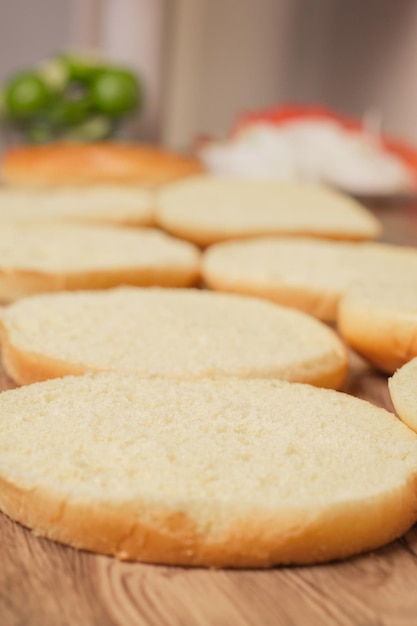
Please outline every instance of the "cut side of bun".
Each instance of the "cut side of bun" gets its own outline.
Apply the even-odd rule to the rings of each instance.
[[[4,367],[11,378],[20,384],[88,371],[107,370],[133,371],[144,376],[160,376],[178,379],[214,378],[235,376],[243,378],[277,378],[335,388],[342,385],[347,367],[346,350],[337,335],[322,323],[300,312],[257,299],[190,289],[171,289],[123,287],[104,291],[89,291],[32,296],[16,302],[1,311],[0,324]]]
[[[300,309],[327,322],[336,322],[339,299],[348,290],[365,279],[370,282],[389,275],[393,278],[412,272],[417,276],[417,249],[377,243],[334,242],[310,238],[264,237],[242,241],[232,241],[217,244],[207,249],[203,255],[202,272],[205,283],[214,290],[258,296],[288,306]]]
[[[158,192],[156,218],[159,225],[173,234],[203,246],[226,240],[266,235],[309,236],[342,240],[364,240],[376,238],[381,232],[380,223],[367,210],[354,200],[334,191],[314,186],[272,182],[218,178],[206,175],[187,179],[166,187]]]
[[[139,229],[37,222],[9,222],[1,224],[0,233],[0,302],[7,302],[33,293],[53,291],[108,288],[123,284],[150,286],[184,287],[195,283],[199,277],[200,252],[191,244],[174,238],[154,229]]]
[[[387,280],[366,282],[347,292],[340,301],[338,317],[338,328],[343,337],[351,347],[377,367],[387,373],[392,374],[398,368],[417,356],[417,275],[414,280],[415,270],[410,266],[409,275],[395,275]]]
[[[224,380],[195,382],[141,379],[131,374],[104,373],[48,381],[0,394],[0,509],[13,519],[34,530],[36,534],[76,547],[125,559],[164,564],[221,567],[264,567],[280,564],[307,564],[339,559],[385,545],[407,531],[417,519],[416,473],[417,437],[393,415],[366,402],[337,392],[278,381],[252,380],[248,381]]]
[[[100,223],[113,225],[148,226],[153,224],[154,202],[152,191],[138,187],[104,184],[91,187],[80,188],[72,187],[63,187],[58,189],[42,190],[20,190],[4,188],[0,190],[0,226],[3,221],[15,220],[60,221],[82,223]]]
[[[392,401],[396,411],[403,422],[404,422],[412,429],[417,432],[417,358],[414,358],[396,371],[392,378],[389,379],[389,389]]]
[[[144,144],[127,144],[107,142],[94,144],[56,144],[50,145],[17,147],[5,153],[1,166],[2,179],[7,185],[23,187],[48,187],[74,185],[109,184],[137,184],[158,185],[201,172],[203,168],[197,159]]]

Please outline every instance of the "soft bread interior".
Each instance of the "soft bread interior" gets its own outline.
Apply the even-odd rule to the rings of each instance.
[[[345,348],[334,332],[323,324],[307,315],[254,298],[189,289],[145,289],[125,287],[106,291],[79,292],[32,296],[13,304],[1,312],[1,323],[4,365],[10,376],[20,384],[71,373],[82,373],[89,370],[133,370],[143,375],[188,378],[235,376],[244,378],[259,377],[281,378],[331,387],[340,387],[346,374],[347,360]]]
[[[373,239],[381,233],[381,226],[377,219],[356,201],[331,190],[317,186],[211,177],[207,175],[187,179],[165,187],[157,195],[156,219],[160,226],[177,235],[204,246],[223,240],[269,234],[304,235],[351,240]]]
[[[391,414],[346,394],[278,381],[226,381],[176,382],[158,379],[144,380],[129,374],[111,373],[49,381],[0,394],[0,506],[4,511],[41,534],[78,547],[111,553],[123,558],[194,565],[264,566],[279,563],[309,563],[338,558],[379,546],[404,532],[417,519],[416,480],[417,437]]]
[[[191,244],[171,237],[155,229],[135,229],[109,226],[37,221],[4,222],[0,229],[0,302],[7,302],[34,293],[65,290],[110,288],[122,284],[146,286],[153,285],[172,287],[182,287],[195,284],[199,276],[200,252]]]
[[[391,276],[395,283],[398,276],[413,273],[417,277],[417,252],[415,248],[376,243],[333,242],[315,238],[263,237],[240,241],[232,241],[216,244],[206,250],[203,257],[202,271],[206,285],[217,290],[257,295],[287,306],[293,306],[329,322],[336,321],[339,298],[348,290],[364,280],[372,281]]]
[[[85,222],[99,222],[130,225],[147,226],[153,224],[154,198],[152,191],[142,187],[131,185],[117,185],[104,184],[87,187],[61,187],[54,189],[25,190],[4,188],[0,190],[0,221],[13,219],[18,220],[58,220]]]

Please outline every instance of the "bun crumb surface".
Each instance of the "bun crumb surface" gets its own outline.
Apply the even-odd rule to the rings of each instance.
[[[204,252],[202,267],[203,277],[207,285],[215,290],[260,296],[283,305],[297,308],[328,322],[336,322],[339,301],[342,295],[360,282],[381,279],[389,274],[393,277],[413,272],[417,278],[417,249],[380,243],[337,242],[311,238],[275,237],[261,237],[248,240],[223,242],[212,246]]]
[[[339,387],[345,378],[347,362],[346,350],[336,333],[317,320],[298,311],[287,309],[259,299],[192,289],[172,289],[122,287],[103,291],[89,291],[29,296],[1,310],[0,323],[4,367],[11,378],[20,384],[71,374],[79,374],[93,370],[114,370],[133,371],[144,376],[161,376],[180,379],[216,378],[226,376],[249,378],[278,378],[328,387]]]
[[[417,517],[416,465],[417,437],[393,415],[366,402],[338,392],[279,381],[254,380],[178,381],[141,379],[134,374],[112,372],[47,381],[0,394],[0,508],[12,518],[33,529],[37,534],[83,549],[146,562],[219,567],[265,567],[277,564],[316,563],[345,557],[382,546],[408,530]]]
[[[5,222],[0,229],[0,302],[8,302],[23,296],[39,292],[85,289],[109,288],[122,284],[149,286],[185,287],[195,283],[199,277],[200,252],[193,244],[173,238],[155,229],[136,229],[116,227],[36,222]]]
[[[149,226],[153,224],[154,218],[154,198],[150,190],[134,186],[111,185],[107,183],[91,187],[78,188],[74,187],[61,187],[56,189],[22,190],[18,189],[0,188],[0,225],[5,220],[19,220],[53,221],[66,222],[136,226]]]
[[[221,241],[266,235],[309,236],[342,240],[364,240],[376,238],[381,232],[381,224],[370,212],[353,199],[332,190],[319,186],[225,178],[206,175],[193,177],[162,188],[157,195],[156,221],[163,228],[175,235],[202,246],[210,245]]]

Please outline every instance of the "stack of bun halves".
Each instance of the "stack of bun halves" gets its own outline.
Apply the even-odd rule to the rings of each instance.
[[[0,510],[42,536],[79,548],[141,562],[214,567],[262,567],[330,561],[375,549],[403,535],[417,520],[417,359],[417,250],[372,242],[382,234],[379,222],[354,200],[326,188],[215,177],[205,175],[197,160],[148,147],[105,144],[19,148],[5,155],[2,172],[5,185],[0,191],[0,328],[3,368],[19,388],[0,392]],[[346,342],[377,367],[391,374],[390,391],[401,422],[393,413],[341,392],[349,365]]]

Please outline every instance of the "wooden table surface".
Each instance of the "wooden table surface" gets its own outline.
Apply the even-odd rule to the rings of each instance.
[[[222,571],[155,566],[120,562],[112,558],[81,552],[37,537],[0,513],[0,626],[131,626],[270,626],[417,626],[417,525],[400,540],[376,552],[339,563],[309,567],[288,567],[269,570]],[[345,391],[392,410],[388,394],[386,377],[374,371],[357,358],[352,357],[352,367]],[[393,208],[381,207],[374,209],[385,225],[384,239],[395,243],[417,245],[417,206],[399,206]],[[10,388],[13,384],[0,371],[0,388]]]

